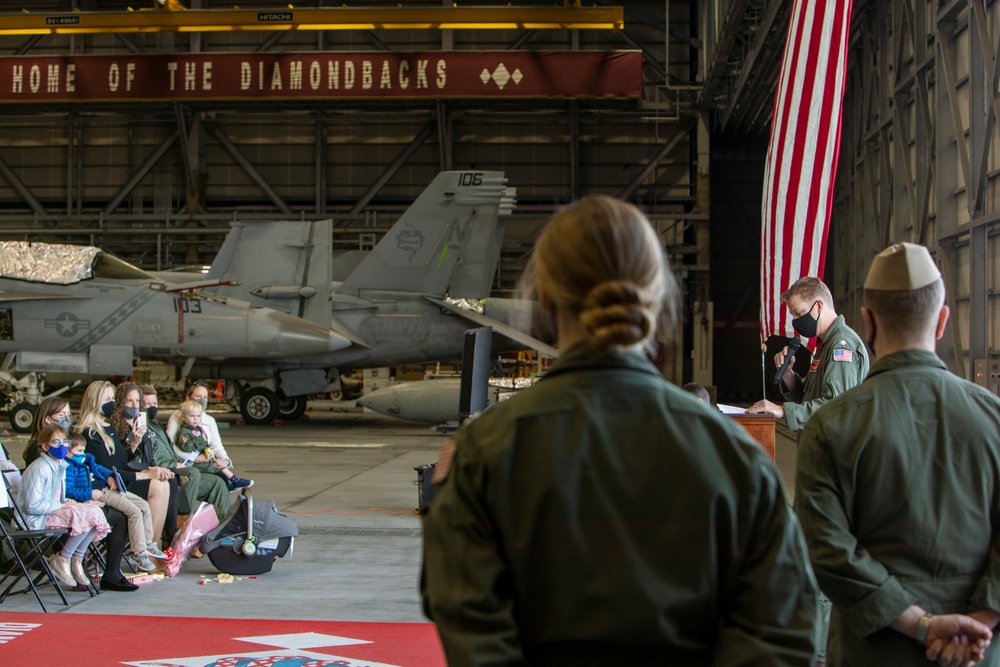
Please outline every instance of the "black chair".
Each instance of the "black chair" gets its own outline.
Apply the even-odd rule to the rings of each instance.
[[[9,581],[6,586],[0,593],[0,604],[11,594],[25,594],[30,590],[35,596],[43,611],[48,612],[39,591],[41,587],[53,585],[64,605],[70,605],[46,558],[64,536],[69,532],[65,529],[49,529],[31,530],[16,526],[20,513],[10,495],[10,484],[5,475],[0,474],[3,479],[3,484],[0,488],[0,506],[8,506],[13,509],[9,519],[0,514],[0,545],[8,547],[11,557],[5,571],[0,574],[0,586]],[[13,589],[23,579],[27,584],[18,590]],[[37,569],[38,573],[33,575],[33,569]]]

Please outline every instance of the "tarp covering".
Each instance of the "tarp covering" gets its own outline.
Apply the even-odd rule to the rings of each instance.
[[[101,250],[95,247],[63,244],[33,243],[21,241],[0,241],[0,277],[42,283],[62,285],[74,284],[93,277],[93,266]]]

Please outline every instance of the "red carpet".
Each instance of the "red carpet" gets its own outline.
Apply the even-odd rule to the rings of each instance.
[[[433,625],[420,623],[404,624],[384,623],[221,619],[91,615],[81,614],[5,613],[0,610],[0,665],[7,667],[108,667],[114,665],[147,667],[444,667],[445,660]]]

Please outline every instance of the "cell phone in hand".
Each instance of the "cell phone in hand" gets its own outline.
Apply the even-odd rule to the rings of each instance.
[[[147,416],[145,412],[140,412],[136,419],[136,429],[140,430],[145,428],[147,424]]]

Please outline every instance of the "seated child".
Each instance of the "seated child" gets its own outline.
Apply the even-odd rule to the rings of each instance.
[[[66,476],[64,471],[69,466],[66,459],[71,443],[65,430],[55,423],[42,428],[37,440],[40,455],[24,471],[17,501],[29,530],[45,528],[68,528],[69,534],[60,551],[52,555],[49,562],[53,573],[61,583],[75,590],[85,591],[91,582],[84,569],[82,560],[87,548],[94,539],[102,539],[111,531],[100,504],[89,499],[81,503],[66,496]]]
[[[181,426],[177,433],[174,446],[179,456],[186,461],[191,460],[190,465],[206,473],[212,473],[222,476],[230,491],[252,486],[254,482],[237,476],[227,467],[216,462],[214,449],[210,446],[204,431],[200,428],[203,411],[202,406],[198,403],[190,400],[182,403],[178,409],[180,416]],[[195,458],[190,457],[193,453],[198,453]]]
[[[85,452],[85,440],[81,434],[73,434],[68,467],[66,471],[66,496],[78,502],[99,501],[121,512],[127,517],[131,551],[124,556],[134,568],[149,572],[156,569],[150,558],[165,558],[166,554],[159,550],[153,541],[152,521],[150,508],[147,502],[136,494],[117,489],[113,471],[96,463],[94,456]]]

